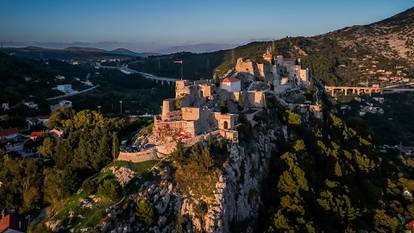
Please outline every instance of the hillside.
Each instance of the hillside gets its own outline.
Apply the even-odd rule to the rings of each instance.
[[[352,49],[358,46],[362,46],[372,51],[372,53],[377,53],[389,59],[403,59],[412,64],[414,63],[414,7],[399,14],[379,22],[364,26],[356,26],[336,31],[327,35],[333,39],[337,40],[342,47]]]
[[[61,95],[63,93],[54,89],[57,85],[66,84],[71,84],[74,90],[80,91],[92,87],[84,83],[87,79],[94,85],[100,85],[94,91],[66,98],[72,101],[75,109],[85,109],[87,108],[96,109],[98,105],[101,106],[103,112],[110,113],[119,113],[119,100],[124,100],[124,111],[134,113],[159,112],[158,102],[173,95],[170,86],[163,86],[152,81],[143,78],[138,74],[126,75],[116,70],[95,69],[93,66],[87,64],[73,65],[60,61],[52,59],[48,60],[47,62],[29,59],[17,56],[10,56],[0,52],[0,87],[2,91],[0,94],[0,103],[8,103],[11,109],[7,111],[0,110],[1,114],[15,115],[21,117],[28,116],[34,114],[50,114],[50,109],[49,105],[58,101],[48,101],[45,99]],[[39,105],[39,109],[35,111],[29,109],[23,105],[24,101],[33,101]],[[63,76],[63,79],[58,79],[59,76]]]
[[[252,58],[260,62],[263,54],[268,47],[272,47],[273,55],[281,54],[288,57],[298,57],[302,59],[305,65],[309,66],[316,78],[327,84],[345,84],[356,85],[365,80],[375,81],[379,74],[370,72],[370,70],[395,70],[396,65],[403,67],[403,73],[407,76],[414,76],[414,24],[413,19],[414,7],[404,12],[379,22],[368,25],[349,27],[325,34],[309,37],[289,37],[274,41],[260,42],[253,42],[236,48],[232,50],[226,50],[210,53],[196,54],[180,53],[163,56],[155,56],[135,65],[135,68],[166,76],[179,77],[180,67],[171,65],[174,60],[184,60],[184,74],[184,78],[191,79],[197,75],[211,77],[211,73],[223,74],[235,64],[237,57],[247,57]]]
[[[42,99],[53,96],[55,93],[56,95],[60,92],[50,90],[57,83],[52,72],[49,71],[44,63],[27,59],[21,59],[10,56],[0,52],[0,87],[2,91],[0,94],[0,101],[3,103],[7,102],[11,104],[15,104],[24,99],[28,99],[29,95],[33,95],[34,98],[38,99]]]
[[[31,47],[15,48],[4,48],[0,49],[0,53],[1,52],[11,55],[14,55],[20,57],[38,60],[41,59],[51,59],[71,61],[74,60],[84,62],[95,62],[96,60],[107,59],[115,59],[126,60],[135,57],[128,54],[104,50],[102,49],[82,47],[70,47],[63,49],[53,49],[37,47],[29,46]]]

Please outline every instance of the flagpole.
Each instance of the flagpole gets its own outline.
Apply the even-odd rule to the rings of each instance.
[[[183,60],[178,60],[173,62],[176,64],[180,64],[181,66],[181,77],[180,77],[182,81],[183,79]]]
[[[181,63],[181,80],[183,80],[183,60]]]

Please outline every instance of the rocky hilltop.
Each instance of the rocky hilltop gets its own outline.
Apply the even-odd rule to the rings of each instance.
[[[369,25],[348,27],[322,36],[335,40],[344,48],[353,49],[360,47],[370,50],[370,53],[375,54],[379,54],[388,59],[403,59],[412,65],[414,65],[414,7],[387,19]]]
[[[263,54],[264,64],[238,58],[240,64],[220,80],[193,82],[183,80],[176,83],[176,98],[164,100],[161,114],[154,117],[154,126],[142,130],[138,133],[136,143],[137,152],[122,151],[116,161],[109,164],[98,174],[84,181],[81,189],[71,197],[51,206],[46,218],[37,225],[36,232],[225,232],[398,232],[405,229],[414,216],[411,177],[413,164],[410,158],[379,153],[372,141],[372,135],[360,133],[348,125],[338,116],[322,85],[308,73],[297,59],[286,59],[282,56],[273,56],[269,49]],[[257,69],[246,70],[239,67],[263,67],[264,78]],[[163,151],[163,145],[169,145],[170,152]],[[148,152],[154,153],[152,157],[147,157]],[[133,157],[145,156],[143,160]]]

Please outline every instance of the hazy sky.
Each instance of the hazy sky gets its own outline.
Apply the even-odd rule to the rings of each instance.
[[[178,45],[202,43],[221,43],[238,44],[256,40],[279,38],[287,36],[308,35],[314,35],[356,24],[366,24],[386,18],[406,9],[414,6],[414,0],[297,0],[293,1],[265,0],[236,0],[232,1],[219,0],[66,0],[0,0],[0,41],[27,42],[31,41],[42,42],[114,42],[128,44],[130,48],[137,50],[149,50],[156,48]]]

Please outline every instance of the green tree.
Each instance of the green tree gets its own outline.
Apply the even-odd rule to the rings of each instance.
[[[107,197],[115,201],[115,200],[119,199],[119,197],[121,193],[121,188],[117,181],[113,179],[105,179],[102,184],[99,185],[97,190],[97,194],[100,195]]]
[[[301,120],[299,116],[295,113],[291,111],[287,111],[287,123],[290,125],[299,125],[301,124]]]
[[[115,131],[112,135],[112,153],[113,159],[116,159],[118,157],[119,151],[120,150],[119,147],[119,143],[120,145],[118,135]]]
[[[154,209],[147,197],[141,197],[137,199],[137,204],[136,215],[139,221],[140,221],[146,224],[146,225],[150,225],[154,223],[155,223],[156,218]]]
[[[386,214],[385,210],[376,210],[376,212],[374,218],[374,223],[375,229],[379,232],[383,232],[383,233],[387,232],[391,232],[393,233],[397,232],[399,225],[400,225],[398,220],[396,217],[392,217]]]
[[[50,116],[48,120],[47,127],[51,129],[55,127],[65,127],[66,125],[66,121],[72,119],[75,114],[75,112],[73,109],[69,108],[60,108],[56,110],[50,115]]]
[[[45,200],[53,204],[71,195],[75,191],[77,186],[76,179],[74,175],[70,169],[60,170],[52,168],[47,168],[44,172],[44,180],[43,191]]]
[[[49,137],[45,138],[41,146],[38,147],[38,153],[43,157],[48,159],[52,159],[55,152],[55,143],[53,139]]]

